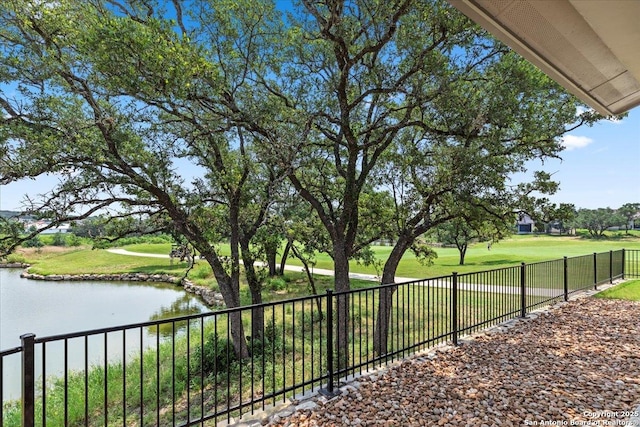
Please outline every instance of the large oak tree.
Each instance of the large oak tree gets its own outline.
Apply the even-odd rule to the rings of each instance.
[[[36,212],[53,220],[51,225],[100,213],[121,219],[144,217],[160,230],[168,230],[185,238],[210,264],[228,308],[240,306],[240,259],[244,262],[254,304],[261,302],[261,285],[253,266],[256,257],[250,245],[263,224],[275,189],[280,180],[275,167],[261,157],[264,141],[276,135],[254,125],[268,107],[247,85],[251,68],[264,67],[261,46],[271,35],[267,18],[276,14],[268,3],[246,9],[236,20],[239,5],[222,2],[215,8],[205,1],[192,11],[195,29],[186,29],[178,1],[172,13],[179,17],[177,21],[164,18],[162,9],[153,9],[153,3],[102,1],[81,1],[32,2],[15,0],[1,3],[0,10],[1,59],[0,180],[2,184],[46,174],[57,174],[61,183],[49,193],[27,199],[25,213]],[[234,348],[239,357],[247,357],[248,349],[239,311],[230,315]],[[12,233],[1,238],[5,252],[29,237]],[[221,255],[216,245],[223,239],[231,242],[231,259]],[[253,336],[262,332],[262,312],[254,309]],[[249,123],[245,118],[250,112],[254,121]]]

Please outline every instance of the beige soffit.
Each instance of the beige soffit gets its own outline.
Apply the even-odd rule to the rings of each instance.
[[[527,59],[556,81],[603,115],[621,114],[640,104],[640,0],[448,0],[451,4]]]

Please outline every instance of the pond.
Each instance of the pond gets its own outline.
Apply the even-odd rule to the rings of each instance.
[[[177,286],[168,284],[143,284],[139,282],[63,281],[37,281],[20,278],[21,269],[0,269],[0,351],[20,346],[20,336],[27,333],[34,333],[37,337],[41,337],[169,318],[209,311],[208,307],[197,297],[187,293]],[[18,358],[7,358],[4,368],[3,389],[3,400],[19,398],[19,362]],[[57,365],[57,361],[47,353],[47,364]],[[157,331],[149,329],[148,334],[153,335]],[[48,373],[55,373],[56,369],[47,369]],[[155,338],[148,341],[153,345]],[[114,352],[119,352],[114,345]]]

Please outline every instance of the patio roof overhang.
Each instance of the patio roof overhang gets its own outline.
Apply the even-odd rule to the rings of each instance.
[[[600,113],[606,115],[618,115],[640,105],[640,1],[634,0],[448,0],[451,4],[535,65],[569,91]]]

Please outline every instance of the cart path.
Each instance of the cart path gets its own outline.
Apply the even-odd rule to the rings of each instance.
[[[145,253],[129,251],[125,249],[117,248],[108,248],[107,251],[115,254],[133,256],[143,257],[162,258],[166,259],[170,258],[168,254],[157,254]],[[380,281],[380,276],[363,273],[350,273],[350,278],[378,282]],[[313,268],[312,273],[325,276],[333,276],[335,271],[327,269]],[[285,271],[305,272],[303,266],[285,265]],[[401,283],[421,280],[416,278],[396,277],[396,283]],[[265,265],[262,263],[255,263],[258,265]]]
[[[110,248],[105,251],[116,254],[123,255],[142,257],[159,258],[163,258],[167,259],[170,258],[169,255],[161,254],[142,253],[138,252],[129,251],[124,249],[118,248]]]

